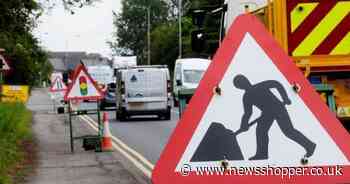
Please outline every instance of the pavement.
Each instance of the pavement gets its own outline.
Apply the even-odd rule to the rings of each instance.
[[[33,128],[34,134],[38,143],[38,155],[37,166],[33,174],[28,178],[26,183],[31,184],[78,184],[82,183],[87,184],[137,184],[150,183],[150,179],[143,174],[127,159],[117,151],[97,153],[93,151],[84,151],[82,148],[82,141],[75,140],[75,152],[71,153],[70,147],[69,128],[67,121],[67,115],[59,115],[54,112],[53,104],[48,95],[48,89],[34,89],[26,106],[33,111]],[[74,136],[86,135],[95,133],[86,123],[78,118],[73,118]]]

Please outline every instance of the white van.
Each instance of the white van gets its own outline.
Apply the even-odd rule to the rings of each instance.
[[[207,59],[195,58],[186,58],[182,59],[177,59],[175,65],[174,74],[173,87],[174,101],[174,105],[177,106],[178,104],[178,94],[179,90],[184,89],[196,89],[199,84],[200,81],[208,67],[211,61],[211,60]],[[188,98],[187,101],[189,100]]]
[[[117,69],[116,72],[117,85],[116,96],[117,96],[116,101],[116,119],[122,121],[128,118],[133,115],[157,115],[161,118],[168,120],[170,120],[171,116],[171,105],[170,101],[171,95],[171,88],[169,71],[166,65],[150,65],[148,66],[137,66],[125,68]]]

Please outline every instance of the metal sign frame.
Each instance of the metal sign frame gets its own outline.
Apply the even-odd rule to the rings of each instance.
[[[93,136],[97,136],[95,135],[88,135],[76,137],[75,138],[73,134],[73,130],[72,117],[75,116],[88,115],[92,115],[97,114],[98,124],[98,132],[97,137],[101,140],[103,133],[103,129],[101,121],[99,104],[100,106],[100,101],[96,101],[96,109],[78,109],[76,110],[72,109],[71,101],[72,100],[68,101],[68,109],[69,119],[70,137],[70,144],[71,152],[74,153],[74,140],[78,140]],[[96,151],[101,151],[100,148],[97,148]]]

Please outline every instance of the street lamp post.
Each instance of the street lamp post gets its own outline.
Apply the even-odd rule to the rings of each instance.
[[[41,83],[42,79],[41,75],[42,77],[41,73],[42,74],[40,70],[39,73],[39,87],[42,87]]]
[[[150,28],[151,30],[150,26],[151,28],[150,21],[150,7],[151,9],[150,3],[147,8],[147,39],[148,49],[147,64],[150,65],[151,65],[151,49],[150,51],[151,47],[150,49],[151,42],[150,44],[151,41],[150,36]]]
[[[182,0],[179,0],[178,5],[178,14],[179,30],[179,58],[182,58]]]

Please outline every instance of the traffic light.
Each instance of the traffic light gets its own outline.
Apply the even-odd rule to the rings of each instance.
[[[205,49],[206,43],[206,35],[203,29],[200,29],[192,31],[191,36],[191,42],[192,50],[195,52],[199,52],[197,53],[201,52]]]
[[[202,27],[203,26],[206,14],[206,11],[204,10],[197,9],[199,10],[193,10],[192,13],[192,21],[193,25],[195,25],[199,27]]]

